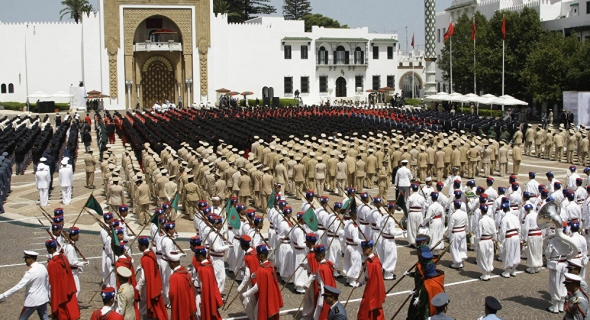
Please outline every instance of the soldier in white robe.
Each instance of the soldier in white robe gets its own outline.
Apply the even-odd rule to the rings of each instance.
[[[362,266],[362,259],[361,238],[357,224],[354,220],[357,216],[351,216],[345,213],[344,218],[345,229],[344,231],[345,245],[346,243],[343,264],[343,271],[347,278],[347,284],[353,287],[359,286],[357,280],[360,274]],[[340,206],[343,205],[339,203]]]
[[[558,313],[564,308],[564,304],[567,293],[566,289],[563,283],[564,275],[567,271],[567,254],[569,249],[556,235],[554,227],[552,225],[548,237],[548,243],[545,252],[545,256],[547,259],[547,268],[549,271],[549,290],[552,305],[546,309],[553,313]]]
[[[429,230],[430,242],[430,246],[433,246],[439,242],[443,238],[445,222],[445,217],[444,210],[442,206],[438,201],[439,192],[436,192],[431,193],[431,198],[433,203],[428,207],[424,221],[420,224],[423,226],[428,226]],[[445,244],[441,241],[436,247],[430,247],[431,250],[434,255],[438,255],[440,251],[444,248]]]
[[[78,227],[71,227],[69,230],[69,240],[71,241],[66,241],[66,244],[64,248],[65,256],[66,256],[72,270],[77,290],[76,294],[78,298],[80,290],[79,273],[83,272],[82,267],[90,264],[86,261],[81,260],[74,246],[77,241],[79,241],[79,232],[80,232]]]
[[[395,210],[395,202],[390,202],[387,207],[389,212],[386,217],[383,218],[381,227],[383,231],[379,240],[379,245],[378,250],[383,270],[383,274],[384,280],[392,280],[396,277],[394,273],[398,258],[395,238],[402,235],[402,231],[396,229],[396,223],[392,216]]]
[[[339,239],[344,237],[344,226],[342,221],[338,215],[339,209],[335,208],[334,212],[327,215],[326,226],[327,229],[325,234],[326,238],[326,259],[334,263],[334,270],[333,275],[336,279],[341,276],[337,270],[340,264],[342,256],[342,248],[341,243]]]
[[[537,213],[534,209],[532,204],[526,204],[524,207],[525,212],[524,219],[521,230],[521,239],[526,245],[525,250],[527,261],[527,267],[526,272],[531,273],[538,273],[543,264],[543,242],[542,231],[537,224]]]
[[[453,203],[455,210],[449,217],[449,222],[448,227],[450,243],[451,243],[450,252],[453,263],[450,268],[463,268],[463,262],[467,257],[466,229],[468,218],[467,214],[461,207],[463,203],[459,200],[455,200]]]
[[[225,253],[229,250],[229,244],[220,236],[224,234],[223,225],[223,219],[221,216],[215,215],[212,222],[212,230],[207,236],[209,247],[209,254],[214,268],[215,276],[220,292],[224,292],[226,278],[224,261],[225,257]]]
[[[278,222],[278,229],[277,233],[279,245],[277,251],[275,261],[281,261],[280,266],[277,270],[283,280],[286,282],[294,270],[293,266],[288,264],[287,261],[288,257],[293,254],[292,249],[290,245],[291,242],[290,237],[292,226],[290,222],[288,221],[291,216],[292,210],[291,206],[285,206],[282,210],[282,216],[280,217],[281,221]]]
[[[110,231],[101,228],[100,236],[103,247],[102,256],[102,276],[105,286],[116,287],[115,279],[115,275],[113,271],[114,260],[114,254],[112,250],[112,245],[111,243],[112,235]],[[103,217],[105,223],[109,228],[112,224],[112,220],[113,216],[112,213],[105,213]]]
[[[510,207],[503,203],[502,207],[505,213],[505,214],[501,221],[500,228],[498,232],[498,240],[502,249],[502,257],[503,265],[505,270],[502,274],[503,277],[508,278],[511,276],[516,276],[516,268],[520,262],[520,243],[519,239],[521,224],[517,216],[510,212],[509,213]]]
[[[482,273],[480,280],[487,281],[491,278],[491,274],[494,268],[493,264],[494,254],[494,243],[496,239],[496,228],[494,220],[487,215],[488,206],[485,204],[480,205],[480,210],[482,214],[482,218],[479,220],[475,235],[478,239],[477,254],[477,264],[479,269]]]
[[[48,206],[48,200],[49,194],[48,194],[50,183],[50,179],[51,179],[48,168],[47,166],[38,166],[35,174],[36,186],[39,192],[40,206]]]
[[[59,171],[59,181],[61,189],[62,195],[62,203],[65,205],[69,205],[71,202],[72,191],[73,177],[73,172],[71,166],[68,166],[68,162],[64,159],[62,162],[62,166]]]
[[[577,245],[578,250],[575,258],[580,259],[583,265],[580,275],[581,277],[585,278],[586,265],[588,261],[588,250],[586,240],[579,232],[580,226],[580,222],[577,220],[573,220],[569,223],[571,234],[572,239]]]
[[[418,192],[420,186],[417,184],[412,184],[411,186],[412,194],[408,197],[406,205],[408,209],[407,230],[407,240],[410,245],[415,247],[416,243],[415,239],[417,235],[418,229],[423,221],[424,215],[426,211],[426,205],[425,198],[420,194]]]
[[[290,269],[295,270],[293,274],[286,275],[293,278],[290,280],[293,281],[296,292],[301,294],[305,293],[308,280],[307,272],[302,268],[297,268],[304,260],[306,256],[306,231],[302,227],[294,226],[290,236],[292,253],[285,262],[286,263],[290,264]],[[299,212],[297,215],[297,220],[301,226],[305,223],[302,219],[304,212]]]

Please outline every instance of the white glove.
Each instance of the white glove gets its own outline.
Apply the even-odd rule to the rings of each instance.
[[[364,278],[362,279],[358,282],[359,286],[359,287],[364,285],[366,283],[366,279]]]
[[[406,271],[403,273],[403,276],[409,276],[410,274],[410,272]]]
[[[413,302],[413,305],[416,306],[418,305],[419,301],[419,297],[416,297]]]
[[[4,302],[5,301],[5,297],[4,294],[0,294],[0,302]]]
[[[89,265],[89,261],[85,261],[81,264],[84,266]]]
[[[245,292],[241,294],[242,298],[246,299],[247,298],[248,298],[247,292]]]

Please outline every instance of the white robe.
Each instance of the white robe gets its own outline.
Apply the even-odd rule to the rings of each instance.
[[[351,280],[356,280],[359,276],[361,271],[362,263],[362,257],[361,240],[359,236],[358,227],[350,220],[345,222],[345,226],[344,235],[346,243],[343,265],[343,271],[347,277]]]
[[[428,224],[429,230],[430,242],[431,250],[440,250],[444,249],[445,244],[441,241],[436,247],[431,247],[438,243],[443,237],[445,221],[444,212],[443,208],[437,201],[429,206],[427,211],[425,220],[421,223],[424,225]]]
[[[280,262],[279,267],[277,267],[279,273],[283,280],[287,280],[294,270],[292,266],[286,262],[293,253],[290,244],[290,239],[289,239],[291,228],[292,228],[286,220],[284,220],[279,223],[278,228],[278,239],[282,244],[278,247],[278,251],[276,254],[275,261]]]
[[[304,286],[308,283],[309,278],[305,269],[303,268],[298,268],[305,258],[307,253],[305,234],[303,230],[296,225],[290,235],[291,241],[292,253],[290,257],[288,257],[287,262],[293,270],[296,270],[292,277],[291,281],[294,283],[296,290],[300,291],[304,291]],[[287,246],[285,244],[281,246]],[[285,276],[291,276],[291,274]]]
[[[335,270],[339,267],[341,261],[342,255],[342,248],[339,239],[341,237],[345,234],[342,228],[341,220],[333,214],[329,214],[327,221],[327,227],[329,226],[326,232],[326,242],[327,240],[326,249],[326,259],[333,262]]]
[[[382,227],[383,231],[379,245],[377,249],[382,265],[383,270],[390,273],[394,273],[398,259],[396,242],[394,238],[402,234],[401,230],[399,231],[396,230],[395,222],[390,216],[382,218],[383,225]]]
[[[408,211],[407,228],[407,239],[409,244],[415,244],[415,240],[417,235],[418,229],[421,224],[422,223],[425,211],[425,201],[423,197],[417,193],[413,193],[408,199],[407,204]]]
[[[466,227],[468,218],[466,211],[459,209],[450,215],[448,227],[448,231],[450,234],[451,246],[450,251],[452,259],[454,264],[458,265],[462,263],[467,257]]]
[[[515,268],[520,264],[520,244],[519,237],[521,226],[517,216],[511,213],[507,213],[502,219],[499,232],[499,240],[502,245],[502,258],[504,269]],[[516,236],[508,236],[513,233],[516,232]],[[517,230],[515,231],[509,231],[511,230]]]
[[[543,263],[542,255],[543,253],[543,238],[541,234],[542,232],[538,227],[536,220],[537,220],[537,212],[533,210],[527,214],[525,214],[524,221],[522,225],[521,234],[521,239],[527,243],[527,247],[525,249],[527,260],[527,267],[537,268],[542,267]]]
[[[483,215],[478,224],[478,227],[476,233],[476,237],[479,239],[477,249],[477,264],[480,271],[489,273],[493,271],[494,267],[493,265],[494,253],[494,242],[496,234],[496,230],[495,223],[491,218],[486,215]],[[481,240],[482,236],[491,237],[491,240]]]

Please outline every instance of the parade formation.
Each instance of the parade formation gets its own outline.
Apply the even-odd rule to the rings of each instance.
[[[545,128],[530,123],[427,110],[409,110],[392,106],[366,107],[322,105],[279,108],[260,107],[217,109],[176,109],[122,113],[108,111],[54,118],[25,115],[0,118],[0,186],[3,204],[10,203],[11,177],[32,171],[39,194],[35,216],[46,234],[45,253],[26,249],[23,258],[28,269],[20,282],[0,294],[2,302],[22,288],[26,291],[20,320],[36,314],[42,319],[83,319],[81,305],[102,300],[101,308],[92,307],[89,319],[220,319],[224,317],[245,317],[249,319],[277,319],[285,316],[286,292],[300,299],[289,316],[298,319],[453,319],[451,300],[461,300],[445,292],[445,275],[464,272],[471,250],[480,273],[472,278],[482,284],[520,276],[517,268],[524,264],[533,281],[546,283],[546,315],[559,314],[566,319],[585,319],[588,311],[588,288],[585,278],[590,232],[588,142],[586,128],[563,122]],[[560,161],[569,164],[565,181],[557,181],[558,170],[518,174],[525,158],[536,158],[550,166]],[[85,177],[84,190],[91,192],[83,206],[65,213],[63,206],[70,206],[76,169]],[[512,318],[509,313],[501,313],[504,302],[487,295],[482,319]],[[388,297],[405,278],[413,279],[413,289],[387,311]],[[78,244],[89,241],[97,242],[103,254],[96,260],[87,259]],[[99,269],[100,280],[96,285],[82,286],[83,268]],[[398,257],[398,246],[409,247],[410,269],[400,271]],[[100,236],[90,235],[77,227],[79,217],[89,217]],[[61,203],[51,200],[55,171],[59,176]],[[352,313],[349,302],[353,296],[361,300]],[[227,309],[238,304],[241,312],[228,315]],[[501,260],[501,272],[495,275],[494,260]],[[90,301],[81,301],[81,291],[90,294]],[[509,184],[498,185],[506,176]]]

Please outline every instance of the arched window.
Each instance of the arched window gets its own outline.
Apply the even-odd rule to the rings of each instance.
[[[364,52],[360,47],[356,47],[355,49],[354,56],[354,63],[357,64],[364,64]]]
[[[322,46],[319,48],[318,55],[318,64],[328,64],[328,53],[324,46]]]
[[[14,86],[11,82],[8,86],[8,93],[14,93]]]
[[[3,94],[7,93],[7,89],[6,84],[1,84],[0,87],[0,93]]]
[[[334,64],[348,64],[349,62],[348,51],[345,51],[345,49],[343,46],[338,46],[336,49],[335,53],[334,51]]]

